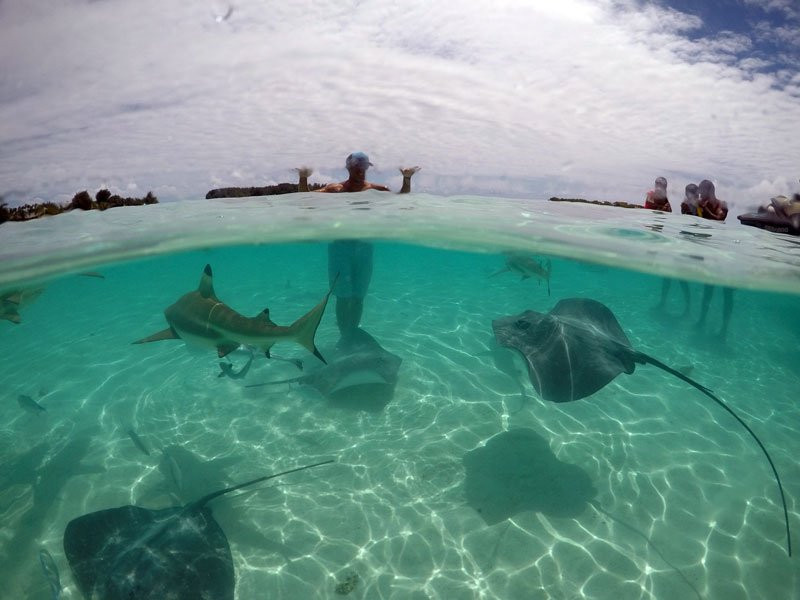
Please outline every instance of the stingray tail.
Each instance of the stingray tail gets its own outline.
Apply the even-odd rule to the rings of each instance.
[[[261,383],[257,384],[251,384],[243,386],[246,388],[253,388],[274,385],[290,383],[296,383],[302,380],[304,377],[298,377],[294,378],[286,379]]]
[[[634,526],[617,517],[613,514],[605,510],[596,500],[592,499],[589,504],[594,507],[597,511],[616,523],[634,533],[643,539],[649,547],[651,547],[665,563],[675,571],[692,590],[699,600],[702,600],[702,596],[700,593],[679,567],[670,562],[650,538],[644,533]]]
[[[257,478],[234,486],[211,493],[205,496],[191,505],[193,509],[201,508],[206,504],[212,500],[227,493],[274,478],[327,464],[334,463],[333,458],[325,461],[299,467],[274,474]]]
[[[784,512],[787,542],[787,547],[788,555],[792,557],[791,541],[788,514],[783,487],[777,470],[769,454],[764,445],[748,425],[725,403],[720,399],[708,388],[700,384],[682,373],[647,355],[642,353],[636,353],[635,358],[636,361],[644,364],[649,363],[677,377],[705,394],[737,420],[753,438],[765,455],[774,474],[779,490]]]

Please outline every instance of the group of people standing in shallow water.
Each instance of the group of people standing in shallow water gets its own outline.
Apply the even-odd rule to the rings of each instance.
[[[714,184],[709,180],[702,180],[699,185],[690,182],[685,188],[685,195],[681,205],[681,214],[688,214],[712,220],[725,221],[728,213],[728,208],[726,203],[716,197]],[[645,208],[669,212],[673,212],[667,194],[667,180],[663,177],[658,177],[655,181],[654,188],[647,193],[645,200]]]
[[[718,221],[725,221],[728,213],[727,204],[716,197],[714,184],[709,180],[702,180],[699,185],[692,183],[686,185],[684,198],[681,204],[681,213]],[[648,192],[645,198],[645,208],[668,212],[672,212],[667,193],[667,179],[659,176],[654,183],[654,188]],[[723,301],[719,337],[724,340],[727,334],[733,307],[733,288],[722,287]],[[715,287],[714,285],[705,284],[700,309],[700,314],[696,327],[701,330],[706,321]],[[665,309],[667,297],[671,286],[671,279],[665,278],[662,283],[661,299],[655,310],[662,313]],[[682,317],[688,316],[690,308],[690,293],[687,281],[679,280],[685,303]]]

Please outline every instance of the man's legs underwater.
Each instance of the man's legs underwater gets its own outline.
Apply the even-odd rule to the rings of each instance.
[[[359,327],[363,311],[364,301],[371,279],[373,264],[373,247],[372,243],[355,240],[338,240],[331,243],[328,248],[329,268],[329,277],[331,284],[338,275],[339,279],[334,292],[336,296],[336,312],[337,324],[341,335],[351,332]]]

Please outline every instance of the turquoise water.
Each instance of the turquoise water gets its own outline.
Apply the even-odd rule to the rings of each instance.
[[[81,214],[1,227],[3,289],[43,288],[39,297],[20,309],[21,323],[0,322],[3,355],[0,453],[1,575],[8,598],[50,598],[36,555],[47,548],[59,567],[65,598],[80,598],[61,545],[67,522],[89,512],[129,504],[160,508],[188,502],[220,487],[320,460],[335,459],[335,464],[276,480],[258,491],[214,501],[213,511],[232,547],[238,598],[333,598],[348,590],[351,598],[484,599],[789,598],[800,596],[797,556],[787,557],[783,512],[774,478],[762,453],[740,425],[696,389],[652,366],[641,365],[584,400],[556,405],[541,399],[529,382],[500,358],[492,337],[491,320],[529,309],[546,312],[561,298],[594,298],[612,309],[633,347],[689,374],[732,406],[764,442],[782,476],[792,532],[800,540],[797,395],[800,330],[800,268],[794,239],[736,226],[702,223],[690,217],[599,207],[481,198],[392,197],[367,194],[320,203],[310,196],[185,203]],[[166,326],[163,310],[197,285],[204,265],[211,264],[218,298],[242,314],[254,315],[268,306],[274,322],[287,325],[318,303],[328,289],[326,241],[338,236],[376,239],[374,271],[361,324],[385,349],[403,359],[393,398],[379,410],[359,410],[327,399],[308,385],[244,386],[298,376],[295,366],[257,356],[244,380],[221,377],[217,353],[172,340],[131,345]],[[547,509],[522,509],[494,524],[487,523],[467,495],[465,457],[504,431],[529,429],[554,469],[538,473],[522,449],[504,454],[495,471],[512,474],[495,503],[512,497],[518,506],[573,506],[569,517]],[[545,283],[503,272],[502,248],[523,250],[552,263],[551,295]],[[704,327],[695,326],[706,282],[734,286],[732,320],[722,338],[722,289],[716,289]],[[315,338],[322,355],[335,356],[338,336],[332,299]],[[657,310],[664,275],[688,280],[691,302],[686,317],[680,284],[673,282],[665,309]],[[273,354],[302,360],[307,374],[322,364],[296,344],[279,343]],[[16,400],[24,394],[47,408],[41,415],[23,410]],[[151,453],[142,454],[125,431],[133,427]],[[229,355],[236,371],[247,362],[246,352]],[[180,475],[171,472],[166,456],[179,465]]]

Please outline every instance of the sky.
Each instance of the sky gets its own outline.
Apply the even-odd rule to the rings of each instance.
[[[295,167],[312,166],[314,182],[343,181],[345,156],[364,150],[374,164],[368,179],[400,189],[399,166],[422,166],[413,183],[414,191],[446,195],[467,194],[538,198],[555,196],[641,202],[657,176],[666,176],[675,208],[687,183],[711,178],[720,197],[743,213],[775,195],[800,191],[800,2],[796,0],[466,0],[456,3],[421,0],[334,0],[275,2],[257,0],[0,0],[0,193],[11,205],[33,200],[68,201],[78,190],[108,188],[123,195],[141,196],[151,189],[162,201],[201,198],[213,187],[262,185],[296,180]]]

